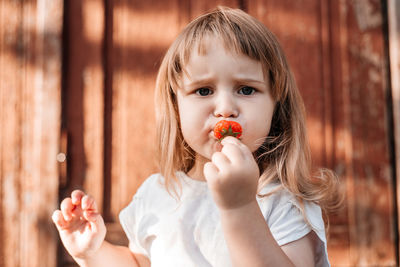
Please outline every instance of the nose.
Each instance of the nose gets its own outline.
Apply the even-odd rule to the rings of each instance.
[[[217,117],[229,118],[233,118],[237,117],[239,113],[237,104],[235,98],[232,94],[226,93],[220,93],[216,99],[215,100],[215,105],[214,116]]]

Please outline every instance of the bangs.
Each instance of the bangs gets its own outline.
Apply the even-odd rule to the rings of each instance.
[[[283,62],[277,59],[276,53],[281,54],[279,50],[276,46],[277,41],[270,31],[262,24],[241,10],[227,10],[223,8],[219,8],[211,13],[201,16],[191,22],[178,37],[168,52],[169,54],[168,75],[172,91],[175,93],[178,88],[182,72],[185,72],[184,66],[186,66],[193,51],[197,49],[198,54],[203,55],[207,53],[206,38],[214,38],[221,41],[225,49],[232,52],[245,55],[257,61],[261,62],[265,77],[268,77],[272,86],[275,79],[272,67],[276,68],[276,63]],[[272,90],[272,96],[276,99],[278,96],[274,90]]]

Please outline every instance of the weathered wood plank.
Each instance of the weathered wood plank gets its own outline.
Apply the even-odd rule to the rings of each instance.
[[[325,165],[326,160],[325,145],[325,133],[326,131],[324,101],[324,90],[320,90],[323,85],[322,72],[323,64],[321,38],[321,22],[320,11],[321,13],[320,1],[310,0],[294,1],[286,0],[282,1],[274,0],[261,0],[257,1],[249,1],[248,6],[249,12],[264,23],[277,37],[283,48],[293,71],[300,91],[304,99],[307,110],[307,124],[310,135],[310,145],[312,150],[314,163],[317,166]]]
[[[2,110],[0,119],[2,127],[1,132],[1,230],[4,244],[1,248],[2,266],[55,266],[57,241],[50,217],[57,205],[58,193],[58,173],[56,157],[59,143],[60,121],[61,54],[62,1],[40,0],[25,2],[2,1],[0,11],[1,40],[6,42],[1,42],[0,65],[1,81],[0,86]]]
[[[113,36],[114,44],[112,107],[112,137],[111,206],[110,210],[111,216],[116,222],[118,213],[130,200],[137,188],[148,175],[156,171],[155,140],[155,120],[153,99],[156,74],[162,56],[171,42],[176,36],[180,27],[180,11],[179,1],[124,1],[114,1],[113,14]]]
[[[60,142],[61,116],[61,100],[62,44],[63,0],[40,0],[37,5],[38,9],[37,13],[38,21],[37,29],[40,33],[37,40],[38,54],[40,57],[38,60],[38,69],[36,73],[36,79],[41,79],[42,83],[37,85],[37,89],[41,96],[35,104],[37,109],[41,111],[38,115],[40,117],[41,131],[37,135],[37,141],[41,143],[38,152],[40,154],[40,176],[38,180],[37,191],[34,192],[37,202],[38,217],[36,223],[36,228],[39,229],[39,241],[36,245],[36,249],[39,249],[37,266],[55,266],[57,258],[57,235],[51,221],[51,215],[58,206],[58,168],[56,159],[59,149]],[[27,258],[29,259],[29,250]]]
[[[395,156],[394,162],[395,166],[394,173],[397,178],[397,214],[400,216],[400,210],[399,211],[400,203],[400,154],[400,2],[395,0],[389,0],[387,8],[388,12],[389,46],[391,85],[392,106],[393,116],[393,132],[395,147],[393,148]],[[400,230],[399,225],[397,225],[399,234]],[[400,217],[396,219],[400,222]],[[398,251],[399,255],[400,251]]]
[[[83,24],[82,1],[64,1],[64,20],[65,24],[64,31],[64,52],[63,63],[64,67],[63,78],[63,126],[67,132],[67,179],[65,187],[61,188],[61,193],[60,198],[62,199],[71,193],[72,190],[79,188],[83,189],[83,185],[86,171],[86,156],[84,142],[84,105],[83,76],[86,60],[87,47],[83,35]]]
[[[105,13],[104,0],[85,0],[83,1],[65,1],[65,8],[65,39],[65,53],[64,62],[65,66],[64,81],[64,126],[67,130],[68,136],[67,162],[68,176],[64,184],[62,198],[66,197],[75,189],[82,189],[88,194],[93,196],[100,211],[103,212],[104,188],[104,88],[104,79],[103,50],[105,25]],[[63,250],[62,262],[71,262],[71,258]]]
[[[32,212],[33,209],[38,211],[38,200],[34,194],[39,190],[41,168],[40,164],[41,160],[40,146],[41,130],[41,111],[37,103],[42,96],[41,88],[43,75],[41,56],[39,53],[43,44],[41,42],[43,31],[39,24],[40,19],[37,15],[36,3],[30,2],[22,3],[21,9],[22,15],[21,25],[22,33],[21,37],[22,53],[21,68],[23,74],[19,78],[22,82],[19,100],[20,108],[17,112],[19,113],[19,122],[21,126],[20,141],[21,148],[20,153],[21,160],[19,177],[20,189],[20,234],[20,249],[21,253],[20,266],[28,266],[29,264],[34,267],[38,266],[39,251],[36,247],[38,244],[39,229],[37,229],[38,212]]]
[[[333,168],[345,186],[348,196],[354,187],[353,181],[352,154],[352,149],[351,122],[349,114],[351,106],[349,95],[349,73],[348,54],[346,50],[348,34],[346,24],[346,17],[343,13],[343,9],[338,1],[331,1],[328,6],[330,19],[329,26],[330,37],[329,39],[331,72],[330,74],[333,120],[333,161]],[[334,217],[329,235],[328,250],[333,266],[343,266],[350,265],[350,262],[356,262],[352,259],[357,252],[357,247],[354,242],[351,242],[354,236],[354,231],[355,227],[354,223],[355,205],[351,201],[353,197],[348,197],[344,204],[344,208],[338,215]]]
[[[388,121],[386,95],[388,86],[385,52],[381,1],[370,0],[368,1],[355,1],[347,4],[347,14],[348,42],[346,47],[349,61],[349,94],[351,109],[350,115],[351,125],[351,134],[353,142],[352,151],[352,164],[353,168],[355,216],[356,234],[353,241],[357,247],[358,257],[356,264],[370,266],[395,266],[396,262],[393,226],[393,183],[389,156],[388,129],[387,125]]]
[[[104,15],[104,1],[98,0],[87,0],[83,1],[69,1],[65,3],[66,10],[65,15],[67,24],[65,36],[68,43],[66,46],[65,69],[64,99],[65,103],[65,126],[68,130],[68,188],[64,188],[64,196],[68,195],[72,190],[79,188],[83,189],[95,198],[100,210],[102,210],[103,196],[103,168],[104,154],[103,150],[104,144],[104,84],[103,61]]]
[[[84,184],[84,188],[86,192],[94,197],[101,212],[103,201],[103,185],[104,177],[103,173],[104,149],[104,84],[103,61],[103,47],[105,24],[104,13],[105,15],[104,5],[104,1],[100,0],[86,0],[82,2],[82,17],[83,37],[85,57],[85,66],[83,72],[83,107],[84,131],[83,140],[86,162],[86,166]]]
[[[3,242],[8,245],[1,247],[1,256],[2,266],[9,267],[20,265],[21,251],[19,245],[20,236],[19,225],[20,220],[19,175],[19,170],[21,158],[19,153],[20,147],[20,140],[17,134],[21,132],[19,121],[19,108],[18,101],[22,82],[19,76],[21,72],[20,60],[21,56],[21,52],[19,48],[20,39],[19,35],[20,31],[21,16],[20,13],[21,7],[20,2],[0,1],[0,18],[1,40],[0,67],[1,117],[1,181],[1,233]]]
[[[35,209],[37,212],[34,229],[38,229],[38,242],[25,252],[26,266],[31,266],[32,260],[31,254],[34,249],[38,249],[38,257],[36,262],[36,266],[42,266],[42,264],[51,265],[55,264],[56,260],[56,248],[54,231],[51,230],[53,225],[49,217],[57,206],[58,194],[58,172],[56,156],[59,149],[60,129],[60,117],[61,105],[60,101],[61,81],[61,43],[63,8],[63,4],[61,0],[42,0],[37,2],[36,6],[37,10],[36,12],[37,22],[36,28],[38,32],[35,39],[36,43],[32,45],[37,51],[37,68],[32,73],[32,83],[36,82],[37,95],[36,95],[32,112],[27,112],[27,119],[31,118],[32,114],[37,114],[33,128],[34,136],[33,141],[38,144],[32,154],[28,154],[26,163],[28,167],[27,172],[31,167],[31,161],[32,155],[40,154],[40,169],[37,173],[36,181],[37,183],[31,192],[35,199]],[[26,87],[31,89],[31,83],[27,81]],[[32,214],[32,209],[27,209],[27,215]],[[26,237],[28,240],[30,232],[28,231]]]

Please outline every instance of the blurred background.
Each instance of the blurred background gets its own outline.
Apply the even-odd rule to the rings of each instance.
[[[308,130],[314,166],[331,168],[339,175],[345,195],[344,208],[330,216],[329,241],[329,256],[333,266],[399,266],[399,231],[400,127],[400,1],[390,0],[145,0],[0,0],[0,266],[64,267],[75,266],[60,244],[51,216],[59,201],[76,189],[83,189],[95,197],[108,225],[107,239],[118,244],[128,243],[118,223],[118,213],[128,203],[138,187],[151,173],[157,172],[154,141],[155,135],[153,93],[156,74],[163,54],[182,28],[196,16],[219,5],[241,8],[260,20],[276,34],[287,55],[306,105]]]

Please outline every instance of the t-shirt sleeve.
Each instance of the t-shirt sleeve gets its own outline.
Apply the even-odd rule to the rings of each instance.
[[[119,217],[120,222],[123,229],[129,241],[129,248],[133,253],[145,255],[146,257],[150,257],[147,252],[141,239],[142,233],[139,231],[142,218],[143,200],[139,197],[135,196],[129,204],[120,212]]]
[[[151,232],[151,227],[158,220],[154,213],[149,212],[146,199],[148,199],[147,195],[152,189],[157,180],[157,175],[152,175],[140,186],[130,203],[120,212],[119,217],[120,223],[129,241],[129,248],[133,253],[145,255],[146,257],[150,258],[150,249],[154,236]]]
[[[267,219],[270,229],[275,239],[280,246],[291,242],[299,239],[303,237],[311,231],[311,228],[308,226],[303,217],[300,210],[292,203],[288,202],[272,210],[271,214]]]
[[[315,232],[319,239],[315,248],[316,256],[316,266],[330,266],[328,258],[324,222],[322,216],[321,208],[317,204],[309,202],[304,202],[304,216],[299,204],[291,194],[284,190],[260,199],[259,204],[271,232],[278,244],[281,246],[300,239],[312,231]]]

